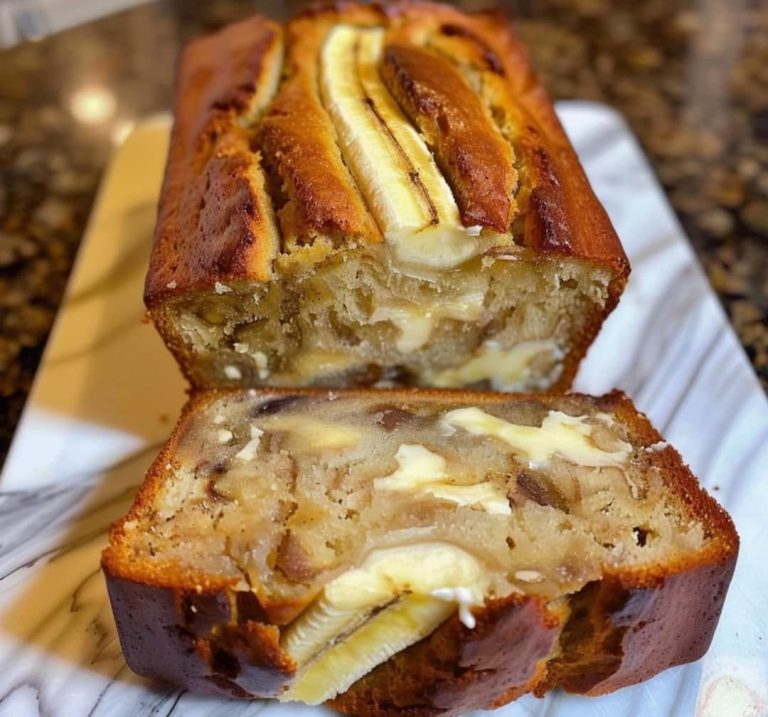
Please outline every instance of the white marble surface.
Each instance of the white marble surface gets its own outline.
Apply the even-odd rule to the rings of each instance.
[[[122,660],[98,562],[109,523],[126,511],[134,490],[183,403],[183,382],[152,328],[142,321],[141,289],[167,139],[167,123],[161,119],[141,125],[117,153],[106,176],[66,298],[0,483],[0,715],[210,715],[317,716],[332,714],[326,709],[205,699],[133,676]],[[577,389],[601,393],[617,386],[629,392],[734,517],[742,538],[742,554],[710,653],[696,664],[673,669],[643,684],[595,700],[556,693],[542,700],[527,697],[494,713],[497,717],[630,716],[758,717],[768,714],[768,572],[763,558],[768,539],[768,402],[638,147],[619,116],[598,105],[564,104],[559,110],[594,185],[618,229],[634,267],[628,290],[585,362],[577,380]]]

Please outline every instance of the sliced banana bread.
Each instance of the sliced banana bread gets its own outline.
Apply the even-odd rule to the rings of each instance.
[[[284,28],[262,17],[253,18],[191,43],[180,58],[175,119],[145,297],[151,317],[190,380],[197,385],[349,386],[381,383],[522,390],[568,387],[584,354],[623,289],[629,270],[625,254],[520,46],[503,19],[487,14],[467,16],[450,7],[421,2],[360,5],[345,3],[306,10]]]
[[[330,700],[337,709],[357,715],[448,715],[497,706],[529,691],[539,694],[557,686],[592,695],[615,690],[702,655],[710,642],[736,559],[738,539],[730,518],[700,487],[678,455],[620,393],[603,397],[360,390],[331,393],[309,389],[294,391],[212,391],[195,396],[151,470],[129,514],[114,527],[102,560],[125,657],[133,670],[199,691],[317,703]]]

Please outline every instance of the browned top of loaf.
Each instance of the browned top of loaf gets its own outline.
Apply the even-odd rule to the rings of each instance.
[[[451,61],[436,53],[414,45],[390,44],[385,51],[382,66],[382,76],[388,88],[405,112],[424,135],[450,179],[464,223],[491,227],[500,232],[508,231],[514,218],[515,203],[513,196],[517,181],[511,147],[495,129],[486,114],[479,96],[469,87]]]
[[[149,585],[186,590],[210,591],[234,586],[234,580],[183,568],[176,564],[161,565],[155,561],[137,562],[134,553],[123,542],[123,522],[134,520],[147,520],[151,515],[156,496],[167,474],[166,465],[174,461],[177,443],[196,413],[224,394],[235,393],[236,389],[199,392],[188,402],[172,435],[150,469],[129,513],[112,527],[110,543],[103,555],[103,566],[110,575]],[[687,506],[692,516],[706,528],[710,539],[704,549],[695,553],[680,554],[676,562],[667,560],[663,565],[646,564],[637,568],[617,568],[614,575],[626,587],[656,587],[671,575],[701,566],[717,564],[736,553],[739,539],[730,517],[703,489],[674,448],[652,453],[656,465],[663,470],[670,492]],[[385,391],[388,400],[397,403],[412,400],[440,405],[465,401],[472,405],[492,406],[517,401],[534,401],[554,410],[562,410],[567,403],[589,402],[596,410],[615,414],[616,421],[626,426],[635,446],[650,446],[662,440],[660,435],[624,394],[618,391],[597,398],[581,395],[479,393],[460,390],[398,389]],[[290,389],[260,390],[257,395],[265,400],[298,395],[323,398],[330,394],[325,389]],[[382,392],[369,389],[350,389],[331,392],[337,397],[361,397],[380,396]]]
[[[427,139],[456,198],[463,224],[513,232],[515,241],[537,252],[585,258],[612,267],[619,282],[629,273],[626,257],[605,213],[594,196],[545,92],[530,69],[524,50],[504,19],[490,14],[465,15],[450,7],[423,2],[402,1],[380,5],[334,4],[307,8],[284,28],[263,17],[255,17],[188,44],[179,61],[174,125],[145,297],[149,306],[173,294],[213,286],[216,281],[267,281],[275,273],[277,256],[289,257],[298,268],[309,267],[340,250],[381,242],[382,236],[342,158],[332,124],[320,100],[316,71],[319,51],[330,28],[338,22],[387,28],[382,77],[406,114]],[[482,79],[478,95],[468,82],[470,77]]]

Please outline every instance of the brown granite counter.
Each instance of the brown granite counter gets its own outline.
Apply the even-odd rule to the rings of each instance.
[[[737,2],[662,0],[509,0],[504,6],[517,21],[518,31],[528,44],[534,63],[554,97],[596,99],[613,105],[625,115],[647,151],[764,386],[768,387],[768,4],[755,0]],[[77,250],[105,161],[112,147],[136,119],[170,107],[174,57],[184,39],[259,10],[283,19],[291,14],[300,3],[164,0],[0,53],[0,463],[3,458],[33,378]],[[488,7],[491,3],[467,1],[458,4],[470,9]]]

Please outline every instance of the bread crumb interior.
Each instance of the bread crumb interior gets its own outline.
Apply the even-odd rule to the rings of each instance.
[[[190,367],[195,382],[203,385],[300,386],[408,385],[469,386],[480,389],[515,390],[543,389],[555,384],[562,370],[562,360],[597,316],[602,315],[608,296],[609,272],[581,262],[540,258],[512,245],[502,256],[474,258],[455,270],[417,276],[391,269],[387,257],[371,256],[372,249],[342,253],[326,261],[319,269],[267,284],[221,285],[219,292],[189,295],[161,309],[168,314],[155,319],[177,334],[172,342],[194,358]],[[482,361],[489,351],[495,354],[493,362]]]
[[[474,406],[449,399],[391,400],[388,396],[331,398],[286,395],[269,399],[246,392],[219,397],[196,413],[183,432],[152,505],[126,527],[123,549],[145,562],[176,566],[183,571],[233,578],[241,590],[253,590],[264,606],[294,605],[296,609],[274,612],[276,622],[289,622],[329,581],[363,561],[372,550],[435,542],[453,544],[478,560],[489,578],[486,598],[517,591],[552,599],[578,591],[612,567],[621,568],[664,562],[680,551],[698,551],[708,539],[700,525],[666,486],[660,460],[666,444],[640,445],[611,415],[576,397],[562,397],[559,412],[533,400]],[[547,430],[566,430],[574,448],[560,452],[563,435],[548,437]],[[515,441],[538,441],[526,454]]]

